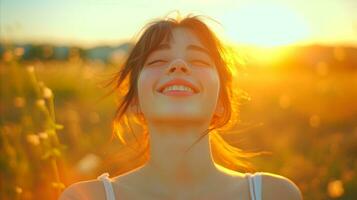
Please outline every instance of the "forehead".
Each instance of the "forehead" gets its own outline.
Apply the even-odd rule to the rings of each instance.
[[[180,44],[185,43],[187,43],[196,45],[204,47],[203,46],[202,44],[195,33],[191,30],[187,28],[182,28],[178,27],[180,28],[174,28],[172,31],[172,37],[170,43],[174,44],[176,43]]]
[[[196,34],[191,30],[187,28],[183,28],[179,27],[178,28],[174,28],[171,33],[172,33],[171,37],[167,37],[162,41],[161,41],[160,45],[164,44],[168,44],[172,47],[173,46],[182,46],[184,47],[188,45],[193,45],[201,47],[205,47],[204,46],[200,41]]]
[[[179,27],[178,28],[174,28],[167,37],[163,39],[157,47],[152,50],[152,52],[158,52],[167,50],[172,49],[178,49],[193,50],[199,52],[204,53],[210,56],[210,52],[208,50],[201,42],[197,36],[194,32],[187,28],[183,28]]]

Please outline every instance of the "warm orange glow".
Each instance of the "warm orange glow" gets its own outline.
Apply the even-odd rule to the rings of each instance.
[[[288,56],[293,53],[294,48],[290,46],[278,47],[266,47],[256,48],[248,46],[238,46],[240,45],[236,46],[236,47],[241,54],[242,54],[245,59],[249,60],[249,62],[260,63],[264,65],[262,66],[270,66],[270,67],[275,63],[279,61],[283,58]]]
[[[252,3],[238,8],[234,14],[227,14],[225,19],[226,23],[226,29],[233,40],[242,43],[247,43],[267,47],[271,47],[295,43],[306,39],[309,35],[308,23],[299,14],[299,13],[291,8],[276,4],[268,3],[270,4],[256,3]]]

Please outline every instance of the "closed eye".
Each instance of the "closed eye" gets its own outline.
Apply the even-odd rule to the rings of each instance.
[[[158,59],[160,60],[155,60],[148,63],[148,65],[151,65],[157,63],[165,63],[168,61],[164,60]]]
[[[198,60],[197,59],[193,60],[190,60],[191,63],[198,66],[202,66],[202,65],[206,66],[210,66],[210,64],[209,63],[202,60]]]

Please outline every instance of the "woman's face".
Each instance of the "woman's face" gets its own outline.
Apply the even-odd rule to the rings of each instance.
[[[220,85],[218,73],[214,62],[208,53],[208,49],[202,44],[193,32],[185,28],[174,28],[171,41],[162,42],[157,50],[151,53],[146,60],[143,68],[138,77],[138,97],[140,108],[147,122],[153,122],[181,124],[198,123],[209,123],[215,110],[219,94]],[[164,85],[175,79],[182,79],[189,83],[187,86],[194,91],[182,91],[183,87],[177,87],[173,86],[169,87]],[[174,85],[185,85],[185,83],[176,82]]]

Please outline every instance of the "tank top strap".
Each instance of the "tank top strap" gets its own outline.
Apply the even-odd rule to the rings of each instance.
[[[262,174],[261,172],[257,172],[253,174],[249,173],[247,173],[247,174],[249,185],[250,196],[251,200],[262,200]]]
[[[97,177],[97,179],[101,181],[102,181],[105,189],[106,196],[106,200],[115,200],[115,196],[113,188],[111,181],[109,177],[109,173],[104,173]]]

